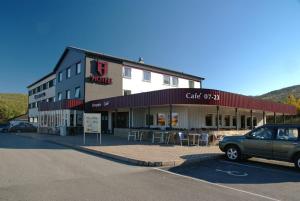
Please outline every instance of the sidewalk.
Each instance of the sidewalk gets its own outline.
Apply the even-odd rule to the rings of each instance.
[[[204,160],[221,157],[222,153],[217,146],[211,146],[205,147],[199,146],[184,146],[176,145],[154,144],[147,142],[132,141],[128,142],[127,139],[122,138],[110,135],[102,135],[102,145],[97,144],[96,135],[87,134],[86,139],[86,145],[83,144],[83,135],[61,137],[63,136],[32,133],[18,133],[18,135],[46,141],[69,147],[75,149],[123,161],[136,165],[145,166],[175,166],[197,162]]]

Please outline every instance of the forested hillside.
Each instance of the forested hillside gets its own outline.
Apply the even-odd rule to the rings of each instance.
[[[13,118],[26,113],[27,112],[28,100],[28,96],[24,94],[1,94],[0,92],[0,123],[2,123],[8,120],[9,119]]]

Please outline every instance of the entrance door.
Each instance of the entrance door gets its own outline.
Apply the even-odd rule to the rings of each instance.
[[[241,119],[241,129],[245,129],[245,125],[246,121],[244,120],[246,119],[244,114],[243,116],[242,114]]]
[[[252,156],[259,156],[268,158],[272,158],[273,156],[273,143],[274,129],[272,128],[264,127],[260,127],[258,128],[253,130],[253,131],[246,135],[246,138],[243,143],[244,147],[244,152]]]
[[[106,134],[110,133],[109,132],[108,127],[108,112],[101,112],[101,131]]]

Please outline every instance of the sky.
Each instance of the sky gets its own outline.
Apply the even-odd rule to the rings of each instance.
[[[74,46],[137,61],[140,56],[144,58],[145,63],[180,71],[205,78],[203,87],[250,95],[258,95],[288,86],[300,84],[300,0],[294,0],[150,0],[47,0],[40,1],[28,0],[0,0],[0,92],[11,93],[27,93],[26,87],[33,82],[52,71],[63,51],[66,46]]]

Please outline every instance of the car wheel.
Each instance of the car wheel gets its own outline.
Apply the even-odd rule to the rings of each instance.
[[[299,170],[300,170],[300,154],[297,154],[294,159],[295,168]]]
[[[231,161],[236,161],[240,160],[241,156],[241,154],[239,148],[236,146],[229,146],[226,150],[226,158]]]

